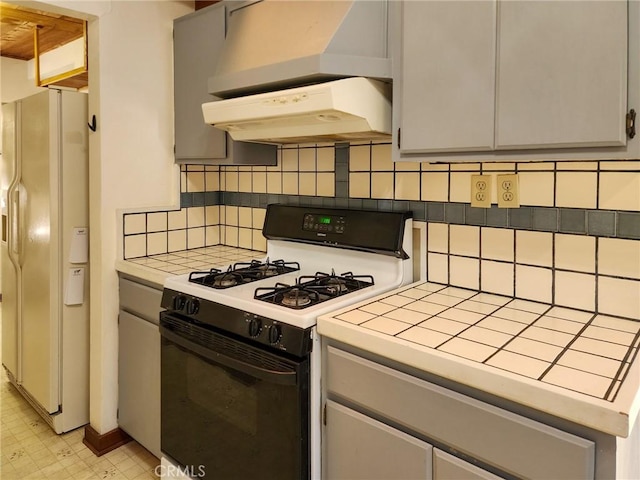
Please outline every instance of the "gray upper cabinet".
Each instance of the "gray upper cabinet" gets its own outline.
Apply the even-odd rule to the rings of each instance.
[[[174,99],[175,121],[175,159],[177,163],[231,164],[258,165],[275,165],[277,160],[277,147],[273,145],[253,144],[232,141],[225,132],[204,123],[201,105],[218,99],[208,93],[208,80],[215,72],[217,61],[225,39],[227,5],[221,3],[209,6],[174,20]]]
[[[396,2],[394,6],[394,160],[459,161],[500,160],[508,156],[509,161],[549,158],[628,158],[629,154],[625,117],[631,101],[637,101],[636,94],[627,91],[627,82],[639,83],[635,69],[627,64],[628,53],[633,66],[636,61],[632,54],[638,50],[637,8],[624,1],[560,2],[478,0],[474,1]]]

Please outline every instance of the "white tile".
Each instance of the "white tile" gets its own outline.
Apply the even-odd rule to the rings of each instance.
[[[391,145],[378,144],[380,145],[372,145],[371,150],[371,171],[393,171],[394,168],[394,164],[391,158]]]
[[[610,378],[614,378],[620,367],[621,363],[612,359],[570,349],[560,357],[557,363],[564,366],[592,373]]]
[[[550,303],[552,296],[552,273],[550,269],[536,267],[532,267],[520,265],[516,265],[516,296],[520,298]]]
[[[551,369],[544,377],[541,381],[600,398],[603,398],[612,381],[604,377],[559,365],[555,365]]]
[[[358,171],[369,172],[371,169],[371,150],[369,145],[365,145],[361,146],[350,146],[349,151],[349,171]]]
[[[558,305],[592,311],[595,310],[595,289],[596,279],[595,275],[568,272],[556,271],[555,282],[555,303]]]
[[[349,198],[370,198],[370,172],[356,172],[349,174]]]
[[[481,262],[481,278],[480,289],[487,292],[510,296],[514,296],[514,264],[483,260]]]
[[[451,254],[456,255],[460,255],[474,257],[479,257],[480,231],[480,227],[459,225],[450,225],[450,229],[449,233],[450,237],[449,244]]]
[[[421,200],[423,201],[448,202],[449,180],[449,176],[448,172],[427,172],[422,173],[421,196]]]
[[[175,210],[169,213],[169,230],[175,230],[181,228],[187,228],[187,210],[188,209],[184,208],[180,210]]]
[[[499,318],[490,316],[477,323],[477,326],[494,330],[512,335],[516,335],[526,328],[526,325],[521,323]]]
[[[481,254],[482,258],[507,261],[512,262],[514,259],[514,230],[510,229],[490,228],[481,228]]]
[[[450,286],[445,288],[438,291],[438,293],[444,295],[458,298],[463,299],[467,299],[472,297],[478,293],[474,290],[464,289]]]
[[[317,170],[320,172],[335,171],[335,149],[332,145],[331,147],[318,148],[316,152]]]
[[[145,233],[147,228],[146,223],[146,214],[143,213],[139,214],[128,214],[124,215],[124,233],[125,235],[141,233]]]
[[[449,252],[448,244],[449,240],[449,225],[442,223],[428,223],[427,236],[427,244],[429,252],[445,253],[445,254]]]
[[[593,325],[628,332],[635,334],[640,330],[640,322],[638,321],[621,319],[613,317],[609,317],[604,315],[597,315],[591,324]]]
[[[366,328],[390,335],[395,335],[405,330],[411,326],[406,323],[384,317],[379,317],[368,321],[362,324],[361,326]]]
[[[186,239],[187,241],[186,233],[186,229],[181,230],[174,230],[168,232],[168,251],[173,252],[187,249],[186,248]]]
[[[419,327],[412,327],[397,335],[397,337],[432,348],[435,348],[452,337],[452,336],[431,330]]]
[[[434,253],[427,253],[427,277],[429,281],[447,283],[449,278],[448,257],[446,254]]]
[[[477,293],[471,300],[476,301],[483,303],[499,306],[503,306],[510,302],[512,299],[509,297],[501,295],[497,295],[486,293]]]
[[[461,303],[464,299],[443,294],[441,292],[437,292],[429,295],[423,299],[424,301],[437,304],[446,306],[447,307],[451,307]]]
[[[627,280],[605,277],[599,277],[598,282],[598,308],[601,313],[612,315],[616,315],[628,318],[640,319],[640,281],[634,280]]]
[[[438,350],[446,352],[478,362],[483,362],[492,354],[496,351],[496,348],[474,342],[460,338],[453,338],[438,348]]]
[[[300,148],[298,157],[299,165],[299,171],[316,171],[316,164],[315,160],[316,148]]]
[[[436,315],[441,312],[447,309],[449,307],[441,305],[420,300],[404,306],[404,310],[411,310],[431,315]]]
[[[596,208],[597,190],[597,182],[598,176],[596,172],[560,172],[556,174],[556,206],[561,207],[584,208]]]
[[[415,303],[412,299],[398,295],[394,295],[381,299],[380,302],[395,306],[400,307],[404,306],[410,303]]]
[[[512,335],[476,326],[472,326],[459,334],[460,337],[468,340],[500,348],[507,342],[513,338]]]
[[[252,208],[252,227],[255,229],[262,229],[266,215],[266,209],[260,208]]]
[[[519,172],[519,184],[520,204],[532,206],[554,206],[554,192],[555,184],[553,172]]]
[[[496,317],[518,322],[525,324],[530,324],[534,322],[539,316],[538,314],[510,308],[504,307],[494,312],[492,315]]]
[[[393,199],[394,195],[394,176],[393,172],[375,172],[371,174],[371,198],[382,199]]]
[[[431,315],[429,314],[415,311],[407,310],[403,308],[400,308],[384,314],[384,317],[410,324],[415,325],[423,321]]]
[[[335,173],[329,173],[321,172],[316,174],[317,182],[317,189],[316,191],[318,196],[329,197],[335,197]]]
[[[338,319],[345,321],[349,323],[356,324],[360,324],[371,319],[375,317],[376,315],[359,310],[355,309],[357,310],[352,310],[341,314],[335,317]]]
[[[420,172],[397,172],[395,175],[395,181],[394,198],[398,200],[412,200],[419,201],[421,196],[420,185]]]
[[[446,285],[430,282],[424,282],[419,284],[415,285],[415,288],[429,292],[436,292],[441,291],[446,288]]]
[[[468,300],[457,305],[458,309],[466,310],[487,315],[492,313],[500,307],[494,305],[478,302],[472,300]]]
[[[187,228],[197,227],[201,227],[205,225],[205,207],[192,207],[187,209]]]
[[[516,337],[507,345],[503,348],[506,350],[517,353],[549,362],[553,362],[556,358],[563,350],[563,348],[558,346],[521,337]]]
[[[167,212],[156,212],[147,214],[147,232],[159,232],[167,230]]]
[[[640,161],[623,160],[625,161],[600,161],[600,170],[631,170],[640,171]]]
[[[600,238],[598,246],[598,273],[608,275],[638,279],[640,278],[640,241],[636,240]]]
[[[417,299],[421,299],[430,294],[426,291],[418,288],[413,287],[408,289],[400,291],[398,294],[409,298]]]
[[[530,231],[518,230],[516,233],[516,262],[522,264],[552,267],[552,246],[553,236],[551,233]]]
[[[588,321],[593,317],[593,314],[588,312],[584,312],[572,309],[555,306],[545,313],[546,315],[558,318],[575,321],[576,322],[586,323]]]
[[[140,234],[138,235],[132,235],[124,237],[124,258],[126,259],[139,257],[146,256],[146,234]]]
[[[508,305],[509,309],[510,308],[541,314],[549,309],[549,305],[541,303],[524,300],[518,299],[513,299]]]
[[[587,327],[581,335],[584,337],[605,341],[631,347],[635,338],[635,333],[621,331],[607,328],[591,324]]]
[[[602,172],[600,175],[600,188],[599,209],[625,210],[631,210],[636,211],[640,210],[640,173],[634,172]]]
[[[288,148],[286,149],[282,149],[281,158],[282,171],[293,171],[297,172],[299,170],[298,161],[298,148]]]
[[[477,290],[479,289],[479,259],[473,258],[460,257],[451,255],[449,259],[449,280],[450,284],[455,286]]]
[[[573,270],[581,272],[595,273],[595,237],[580,235],[573,235],[557,234],[555,237],[555,267],[560,269]]]
[[[358,308],[363,311],[378,315],[381,315],[396,309],[395,306],[377,302],[376,302],[361,306]]]
[[[455,202],[470,203],[471,199],[471,176],[477,172],[452,172],[450,175],[450,201]]]
[[[558,162],[556,165],[557,170],[562,171],[596,171],[598,168],[598,162],[594,161],[576,162],[573,161],[569,162]]]
[[[470,327],[467,324],[439,317],[436,316],[426,320],[420,324],[421,327],[426,328],[451,335],[455,335]]]
[[[507,351],[500,351],[486,362],[486,364],[508,371],[535,379],[539,378],[549,365],[548,363],[537,359],[514,353]]]
[[[147,238],[148,246],[148,255],[155,255],[165,253],[167,252],[167,243],[168,241],[167,232],[148,233],[148,240]]]
[[[543,316],[535,322],[535,326],[572,334],[576,334],[584,327],[583,323],[547,316]]]
[[[564,347],[570,343],[574,339],[574,335],[569,334],[553,330],[550,330],[534,326],[531,326],[520,334],[521,337],[530,339],[562,347]]]
[[[469,324],[474,324],[483,318],[485,318],[483,314],[455,308],[455,309],[446,310],[438,314],[441,318],[446,318]]]

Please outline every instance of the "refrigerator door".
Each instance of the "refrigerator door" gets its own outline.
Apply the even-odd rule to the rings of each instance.
[[[0,167],[1,219],[0,263],[3,299],[1,303],[2,313],[2,363],[19,382],[18,347],[19,339],[18,316],[19,301],[17,257],[11,254],[11,249],[15,249],[17,227],[15,223],[16,205],[16,168],[17,144],[16,140],[18,107],[17,103],[2,104],[2,141],[3,149]]]
[[[50,413],[56,412],[60,406],[59,381],[59,349],[60,339],[59,288],[58,240],[57,223],[59,195],[59,181],[58,177],[59,163],[59,91],[51,90],[21,100],[21,196],[20,205],[22,217],[20,237],[20,263],[22,271],[22,338],[29,341],[22,341],[22,387],[45,409]]]

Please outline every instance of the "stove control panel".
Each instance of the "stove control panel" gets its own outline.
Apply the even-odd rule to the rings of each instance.
[[[346,224],[346,219],[344,216],[317,214],[312,214],[308,213],[304,215],[303,222],[303,230],[322,233],[329,233],[342,234],[345,232]]]

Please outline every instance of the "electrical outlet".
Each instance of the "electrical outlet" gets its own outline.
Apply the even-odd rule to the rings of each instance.
[[[506,175],[497,175],[497,185],[498,207],[501,208],[520,208],[519,197],[519,180],[517,174],[508,174]]]
[[[472,175],[471,180],[471,207],[490,208],[491,206],[491,183],[492,177],[489,175]]]

